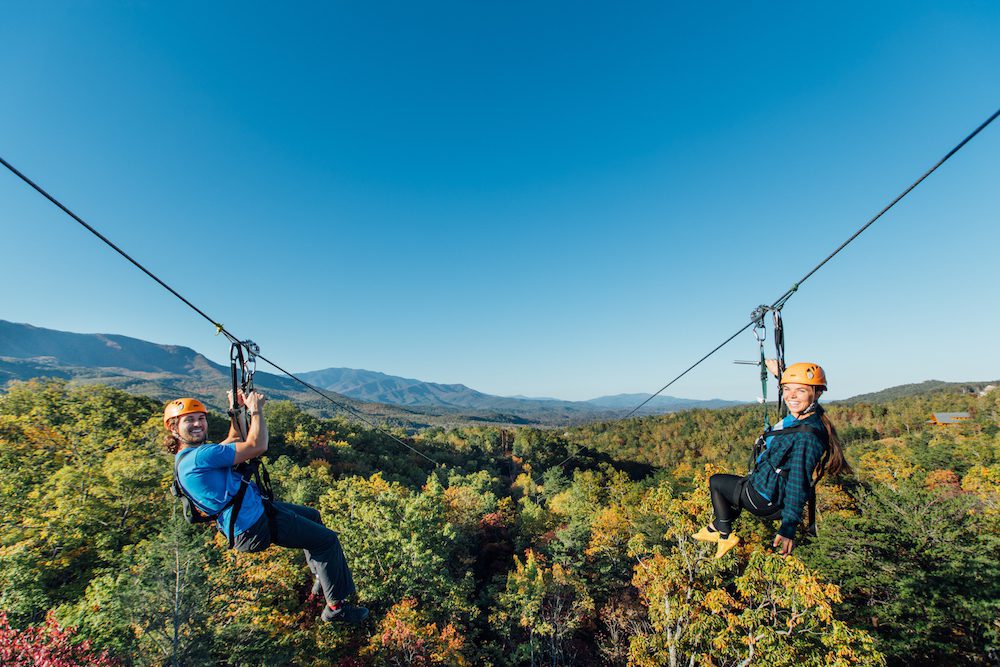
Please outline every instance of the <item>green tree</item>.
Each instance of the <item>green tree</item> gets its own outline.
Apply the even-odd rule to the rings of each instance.
[[[859,514],[825,521],[822,537],[803,553],[803,559],[830,579],[839,582],[846,604],[841,609],[855,625],[869,627],[878,638],[879,648],[899,664],[942,664],[959,662],[984,662],[997,644],[997,630],[993,622],[1000,616],[1000,536],[981,513],[975,513],[976,497],[939,487],[928,488],[916,482],[905,482],[893,487],[877,484],[857,495]]]

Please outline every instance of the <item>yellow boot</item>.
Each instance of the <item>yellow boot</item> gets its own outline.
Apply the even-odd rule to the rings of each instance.
[[[741,539],[736,535],[732,533],[726,538],[719,538],[717,548],[716,559],[723,557],[727,553],[735,547]]]
[[[708,526],[706,526],[701,528],[698,532],[692,535],[693,539],[706,542],[718,542],[720,538],[719,532],[714,530],[710,530]]]

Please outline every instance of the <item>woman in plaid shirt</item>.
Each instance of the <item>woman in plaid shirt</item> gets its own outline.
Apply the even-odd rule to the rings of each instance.
[[[737,545],[739,537],[732,533],[732,525],[744,509],[763,519],[780,519],[781,523],[772,545],[784,555],[792,553],[796,529],[801,522],[804,508],[814,491],[815,482],[826,473],[834,475],[850,472],[834,427],[817,401],[826,388],[825,373],[821,367],[812,363],[799,363],[789,366],[781,376],[782,398],[791,413],[767,431],[764,447],[747,477],[725,474],[714,474],[709,481],[715,518],[713,522],[693,535],[694,539],[718,543],[716,558],[721,557]],[[813,477],[818,468],[820,472],[815,481]]]

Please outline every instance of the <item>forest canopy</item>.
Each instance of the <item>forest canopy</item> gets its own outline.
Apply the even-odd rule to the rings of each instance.
[[[33,665],[43,657],[55,665],[688,665],[768,665],[997,664],[1000,616],[1000,394],[934,393],[879,403],[832,404],[827,413],[839,429],[854,476],[824,480],[818,488],[819,539],[800,539],[792,556],[782,559],[769,547],[776,526],[744,518],[736,527],[744,540],[732,555],[717,561],[710,547],[689,538],[711,515],[706,479],[714,472],[745,472],[751,443],[763,425],[760,407],[701,410],[558,430],[482,427],[393,432],[438,465],[404,449],[386,435],[341,419],[319,419],[284,401],[266,407],[272,443],[266,458],[278,498],[316,507],[340,537],[363,603],[373,611],[368,627],[354,629],[317,622],[322,605],[300,552],[275,547],[255,555],[227,551],[221,534],[186,523],[168,491],[172,463],[162,447],[162,403],[100,385],[74,387],[59,379],[12,383],[0,403],[0,663]],[[969,411],[972,419],[946,428],[927,424],[934,411]],[[210,415],[210,438],[219,441],[228,429],[224,415]]]

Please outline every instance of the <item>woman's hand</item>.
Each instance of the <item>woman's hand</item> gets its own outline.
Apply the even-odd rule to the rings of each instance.
[[[776,359],[765,359],[765,365],[767,369],[775,378],[779,378],[778,369],[779,371],[778,362]]]
[[[794,540],[780,535],[776,535],[772,546],[779,549],[779,552],[783,557],[791,554],[794,548]]]

